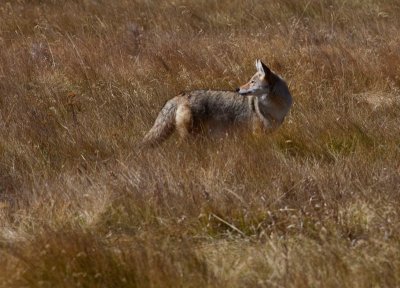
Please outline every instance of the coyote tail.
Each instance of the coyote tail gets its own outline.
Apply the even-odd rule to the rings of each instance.
[[[152,127],[144,137],[142,143],[141,141],[141,146],[154,146],[166,139],[174,132],[175,128],[175,120],[178,104],[175,97],[166,103],[159,113]]]

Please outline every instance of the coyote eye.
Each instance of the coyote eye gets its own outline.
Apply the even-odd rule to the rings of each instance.
[[[255,80],[251,80],[250,84],[251,83],[255,83]]]

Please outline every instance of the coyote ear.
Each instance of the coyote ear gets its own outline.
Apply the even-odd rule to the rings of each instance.
[[[260,73],[265,74],[263,67],[263,66],[262,62],[258,59],[257,59],[255,64],[256,66],[257,71]]]
[[[264,75],[268,75],[272,72],[271,71],[261,60],[257,59],[256,62],[256,67],[258,72],[264,74]]]
[[[262,69],[264,72],[264,74],[268,75],[271,74],[271,70],[262,62],[260,61]]]

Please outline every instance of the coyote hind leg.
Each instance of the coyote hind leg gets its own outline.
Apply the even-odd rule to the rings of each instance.
[[[176,129],[181,139],[186,139],[190,132],[191,132],[193,120],[192,114],[189,103],[187,101],[183,101],[183,103],[180,103],[177,108],[176,115],[175,119]]]

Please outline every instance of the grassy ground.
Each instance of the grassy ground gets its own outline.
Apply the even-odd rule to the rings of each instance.
[[[400,286],[400,33],[400,5],[396,0],[250,1],[223,0],[133,1],[20,1],[0,2],[0,287],[391,287]],[[250,135],[221,141],[206,138],[198,143],[177,143],[174,137],[157,149],[138,155],[135,145],[149,128],[164,102],[182,90],[199,88],[232,89],[245,82],[255,72],[254,59],[260,58],[286,79],[294,97],[294,105],[283,126],[274,133],[256,138]]]

